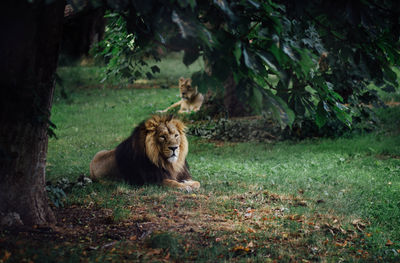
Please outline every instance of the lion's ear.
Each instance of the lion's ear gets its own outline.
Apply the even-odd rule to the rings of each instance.
[[[190,78],[189,77],[186,81],[187,84],[190,85],[192,84],[192,79]]]
[[[179,80],[179,84],[183,83],[185,81],[184,77],[180,77]]]
[[[147,131],[153,131],[157,128],[159,121],[157,120],[158,116],[153,116],[153,117],[149,119],[145,122],[145,126]]]

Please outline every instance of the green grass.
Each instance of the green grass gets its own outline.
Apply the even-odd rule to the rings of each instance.
[[[343,258],[348,261],[363,260],[362,254],[370,260],[397,261],[400,244],[400,139],[398,131],[400,115],[399,107],[377,111],[385,127],[372,134],[359,135],[351,138],[305,140],[301,142],[257,143],[242,143],[218,145],[189,136],[190,148],[188,160],[194,178],[202,183],[200,191],[194,196],[155,186],[138,188],[118,183],[96,184],[86,188],[74,189],[68,196],[67,205],[84,205],[92,201],[98,206],[113,210],[113,220],[120,223],[125,220],[154,221],[161,215],[151,211],[140,217],[131,214],[131,210],[141,206],[161,207],[162,213],[168,214],[176,210],[185,213],[193,212],[193,220],[206,214],[227,220],[236,226],[233,234],[223,227],[215,229],[203,229],[204,233],[192,239],[192,249],[183,253],[185,244],[176,238],[176,233],[185,234],[170,229],[174,224],[160,231],[168,231],[162,237],[173,244],[170,255],[176,259],[177,248],[185,259],[200,261],[212,261],[216,258],[239,261],[249,259],[261,262],[267,256],[272,259],[289,260],[293,258],[309,260],[322,259],[333,261]],[[103,149],[111,149],[128,136],[134,127],[157,110],[164,108],[179,99],[177,89],[80,88],[76,81],[70,80],[67,99],[56,96],[52,112],[52,120],[57,126],[56,132],[58,139],[50,138],[48,154],[47,179],[53,181],[66,177],[73,181],[81,174],[89,175],[89,162],[96,152]],[[308,229],[314,222],[321,227],[325,221],[332,228],[335,222],[348,232],[342,236]],[[249,208],[255,210],[264,221],[256,222],[241,221]],[[355,220],[361,220],[363,228],[356,238],[350,238],[348,233],[354,230]],[[300,229],[306,229],[299,239],[285,239],[285,235],[294,236]],[[70,76],[75,69],[62,68],[59,74]],[[323,252],[310,256],[306,248],[316,248]],[[163,243],[161,256],[166,256],[169,250]],[[251,239],[257,249],[245,248]],[[344,247],[331,244],[342,244],[343,240],[349,240],[349,244]],[[87,74],[95,76],[82,81],[90,84],[97,74]],[[299,216],[305,220],[295,221],[286,218]],[[95,69],[81,68],[78,72],[89,72]],[[270,209],[280,209],[277,217]],[[255,233],[248,234],[247,228],[254,228]],[[276,229],[267,234],[263,229]],[[389,239],[394,245],[385,246]],[[214,242],[219,238],[225,241]],[[202,218],[199,224],[205,224]]]
[[[157,73],[153,82],[158,83],[163,83],[169,85],[177,85],[178,79],[181,77],[189,78],[193,72],[201,71],[204,67],[204,63],[202,58],[197,59],[194,63],[187,67],[182,63],[183,53],[172,53],[163,58],[160,62],[156,63],[152,61],[148,61],[150,67],[155,63],[160,69],[160,73]]]
[[[83,243],[66,245],[75,258],[83,258],[91,263],[96,260],[116,262],[126,259],[136,261],[173,260],[207,262],[248,262],[288,261],[292,260],[337,262],[342,261],[399,261],[400,243],[400,107],[378,110],[383,127],[376,132],[350,138],[328,139],[313,139],[297,142],[217,144],[189,136],[190,149],[188,160],[194,179],[201,182],[201,189],[195,193],[185,193],[157,186],[134,187],[118,182],[96,183],[84,188],[74,187],[68,194],[65,206],[78,206],[112,210],[112,220],[116,225],[126,223],[149,224],[148,235],[143,240],[133,241],[122,239],[111,249],[89,250],[90,244]],[[66,80],[67,99],[56,94],[52,112],[52,120],[57,126],[56,133],[58,138],[49,139],[47,174],[47,179],[53,182],[65,177],[74,182],[82,174],[89,175],[89,163],[96,152],[103,149],[112,149],[128,136],[134,127],[157,110],[164,108],[178,99],[178,89],[159,89],[93,88],[100,77],[98,68],[60,68],[59,75]],[[173,67],[167,62],[163,62],[166,70]],[[175,81],[180,69],[173,73]],[[167,75],[160,81],[167,81]],[[389,239],[393,244],[387,244]]]
[[[87,173],[88,164],[95,153],[101,149],[109,149],[116,146],[123,139],[128,136],[134,127],[157,110],[163,109],[174,102],[179,99],[176,89],[169,90],[161,89],[105,89],[77,89],[68,91],[68,99],[62,99],[57,96],[52,112],[52,121],[57,125],[56,134],[59,139],[52,139],[49,144],[48,171],[49,178],[70,177],[78,176],[81,173]],[[60,167],[59,163],[67,164]]]
[[[161,61],[157,62],[150,60],[147,61],[148,65],[142,68],[142,72],[148,72],[152,73],[151,67],[156,64],[161,71],[153,74],[154,78],[150,80],[146,79],[140,79],[135,82],[138,84],[142,84],[164,86],[169,87],[178,85],[178,79],[181,77],[189,78],[193,73],[202,70],[204,67],[204,63],[201,57],[189,66],[185,66],[182,62],[183,52],[173,52],[165,56]],[[76,62],[74,67],[69,65],[59,67],[57,71],[59,78],[58,84],[64,87],[68,90],[72,88],[86,87],[111,87],[115,88],[129,86],[126,80],[116,79],[105,80],[105,71],[103,67],[95,65],[87,66],[79,66]]]

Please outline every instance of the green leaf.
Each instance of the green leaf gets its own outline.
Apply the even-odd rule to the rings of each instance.
[[[258,74],[259,74],[261,70],[260,65],[257,61],[255,57],[254,58],[254,54],[250,53],[247,52],[246,48],[243,47],[243,54],[245,65],[250,69]]]
[[[279,65],[283,65],[285,61],[284,57],[282,56],[284,56],[282,52],[277,46],[273,45],[271,45],[268,50],[273,55],[277,61]]]
[[[106,18],[110,18],[117,17],[120,15],[117,13],[110,13],[103,16]]]
[[[261,92],[259,87],[255,85],[253,85],[252,90],[252,94],[250,98],[250,104],[253,110],[258,114],[261,112],[262,107],[263,97],[262,92]]]
[[[151,67],[151,71],[154,73],[160,73],[160,68],[157,66],[155,65]]]
[[[339,103],[336,103],[332,108],[337,118],[347,126],[350,128],[351,128],[352,118],[353,117],[344,110],[348,109],[343,105]]]
[[[149,80],[152,79],[153,79],[153,75],[149,72],[146,72],[146,76]]]
[[[257,54],[261,59],[263,62],[267,64],[269,68],[276,72],[278,71],[277,67],[273,61],[274,59],[271,54],[261,51],[262,52],[257,52]]]
[[[297,59],[294,53],[292,48],[288,45],[287,44],[283,44],[282,47],[283,52],[289,57],[293,60],[296,61],[297,61]]]
[[[257,9],[261,8],[260,7],[260,3],[257,2],[252,0],[249,0],[247,1]]]
[[[180,33],[180,34],[183,39],[187,39],[190,36],[196,37],[196,32],[193,30],[196,29],[189,24],[188,21],[183,20],[181,14],[178,14],[178,13],[175,9],[172,13],[172,21],[178,26]]]
[[[389,67],[387,66],[383,68],[384,70],[384,78],[389,82],[394,85],[397,85],[397,74]]]
[[[231,10],[227,1],[223,0],[214,0],[213,2],[233,21],[236,20],[236,16],[235,15]]]
[[[191,65],[194,62],[198,59],[199,55],[199,50],[197,49],[186,49],[184,53],[183,59],[183,63],[187,66]]]
[[[238,41],[237,43],[236,41],[235,47],[233,51],[233,53],[236,59],[237,64],[240,65],[240,60],[242,53],[241,47],[242,45],[240,41]]]
[[[319,128],[323,127],[326,123],[328,120],[328,112],[325,110],[327,109],[326,104],[322,101],[321,100],[318,104],[316,114],[316,123]]]
[[[295,119],[295,114],[292,109],[290,109],[286,102],[282,100],[283,99],[275,95],[268,89],[264,89],[265,94],[266,93],[267,97],[268,105],[275,117],[277,119],[282,123],[291,127]]]
[[[393,86],[388,84],[383,88],[381,89],[384,91],[390,93],[396,92],[396,88]]]
[[[190,6],[192,10],[193,12],[196,6],[196,1],[194,0],[187,0],[187,1]]]
[[[299,63],[301,67],[302,72],[304,77],[307,78],[309,74],[310,71],[315,67],[314,63],[311,58],[312,58],[310,52],[308,52],[305,50],[299,50],[299,49],[295,51],[298,51],[300,54],[300,59]]]

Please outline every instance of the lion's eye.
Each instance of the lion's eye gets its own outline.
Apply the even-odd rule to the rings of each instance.
[[[175,134],[175,138],[177,138],[179,135],[180,134]]]
[[[166,140],[166,136],[164,135],[163,135],[159,137],[161,138],[159,139]]]

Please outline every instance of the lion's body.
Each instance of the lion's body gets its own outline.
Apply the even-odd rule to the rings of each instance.
[[[121,179],[131,184],[138,185],[142,185],[148,183],[157,183],[188,190],[196,189],[201,185],[197,182],[191,180],[191,175],[186,161],[186,157],[188,152],[188,143],[184,131],[185,125],[178,120],[171,117],[161,116],[153,116],[153,117],[137,126],[131,135],[114,149],[109,151],[104,150],[97,153],[94,157],[90,165],[90,174],[93,179],[109,178],[110,179]]]
[[[180,94],[181,100],[175,103],[161,112],[166,112],[171,109],[180,106],[178,113],[188,113],[193,111],[196,112],[200,109],[202,105],[204,100],[204,96],[199,92],[198,93],[197,87],[192,87],[191,82],[192,82],[190,78],[188,79],[180,78],[179,80],[179,84]]]

